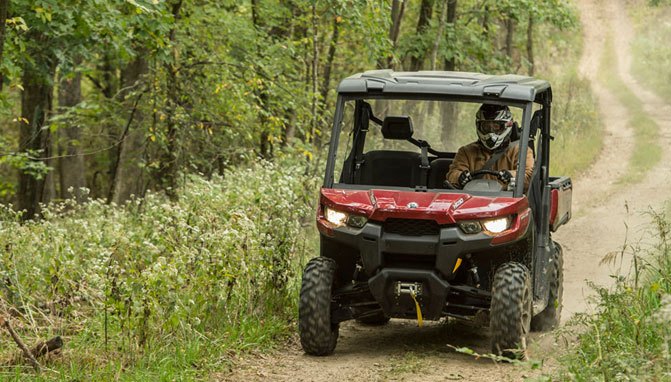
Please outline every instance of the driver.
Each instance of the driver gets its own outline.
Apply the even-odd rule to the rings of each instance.
[[[476,128],[479,140],[459,148],[447,174],[447,179],[454,187],[462,188],[473,179],[471,173],[480,170],[496,170],[497,175],[486,174],[481,177],[487,179],[498,180],[503,186],[507,186],[515,177],[518,164],[519,147],[516,141],[512,145],[510,139],[512,131],[515,127],[511,111],[506,105],[482,104],[476,115]],[[528,187],[533,170],[534,160],[532,150],[528,148],[527,152],[524,187],[525,191]],[[493,160],[489,160],[495,155],[499,158]]]

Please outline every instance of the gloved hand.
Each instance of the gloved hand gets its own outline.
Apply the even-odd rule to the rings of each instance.
[[[506,170],[502,170],[498,172],[498,179],[507,184],[511,182],[512,178],[512,175],[510,171]]]
[[[470,181],[473,179],[469,170],[464,170],[460,175],[458,179],[459,186],[462,188]]]

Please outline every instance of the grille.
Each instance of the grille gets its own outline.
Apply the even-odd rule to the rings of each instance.
[[[434,269],[436,262],[436,255],[413,255],[393,253],[385,253],[383,255],[383,266],[393,268],[420,269],[429,270]]]
[[[440,226],[435,221],[431,220],[403,219],[387,219],[384,224],[384,231],[387,233],[393,233],[408,236],[438,235],[440,230]]]

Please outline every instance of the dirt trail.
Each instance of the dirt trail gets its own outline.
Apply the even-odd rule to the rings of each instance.
[[[597,161],[582,177],[574,181],[574,219],[553,237],[565,247],[564,320],[574,313],[588,310],[587,297],[590,292],[585,280],[608,285],[618,266],[600,265],[600,261],[607,253],[621,250],[626,236],[629,243],[650,241],[643,229],[650,220],[644,213],[650,206],[660,208],[666,198],[671,176],[671,163],[669,152],[665,152],[659,165],[638,185],[626,187],[614,183],[624,172],[634,144],[633,132],[628,127],[628,110],[600,84],[598,76],[605,43],[611,30],[618,59],[618,73],[628,88],[646,104],[646,110],[660,126],[660,145],[665,149],[671,142],[671,107],[640,86],[629,73],[631,58],[628,47],[634,32],[624,10],[624,0],[583,0],[579,4],[585,36],[584,54],[581,61],[581,74],[591,82],[605,126],[604,149]],[[226,380],[347,381],[407,380],[436,381],[440,380],[483,381],[518,381],[533,373],[529,369],[506,365],[497,365],[486,359],[477,359],[451,351],[445,344],[468,347],[485,354],[489,351],[487,332],[458,323],[433,323],[419,329],[414,321],[392,320],[388,325],[376,328],[364,327],[350,321],[342,325],[339,343],[333,356],[323,358],[304,356],[297,341],[287,344],[284,351],[265,357],[248,357],[237,364],[233,374],[214,378]],[[550,359],[554,348],[551,335],[532,335],[530,351],[533,358]]]

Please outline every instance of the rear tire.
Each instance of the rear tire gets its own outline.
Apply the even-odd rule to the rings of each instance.
[[[492,296],[490,314],[491,348],[494,354],[513,359],[521,359],[525,357],[526,343],[526,337],[530,328],[532,309],[531,277],[527,267],[519,263],[510,262],[502,265],[496,271],[492,284]]]
[[[551,276],[548,304],[542,312],[532,318],[531,327],[532,331],[548,331],[553,329],[559,325],[561,316],[563,292],[563,252],[559,243],[553,242],[552,269],[553,274]]]
[[[331,323],[331,294],[336,266],[335,260],[324,257],[318,257],[309,261],[304,270],[299,303],[299,331],[300,341],[303,349],[308,355],[323,356],[333,354],[339,333],[339,325]]]

